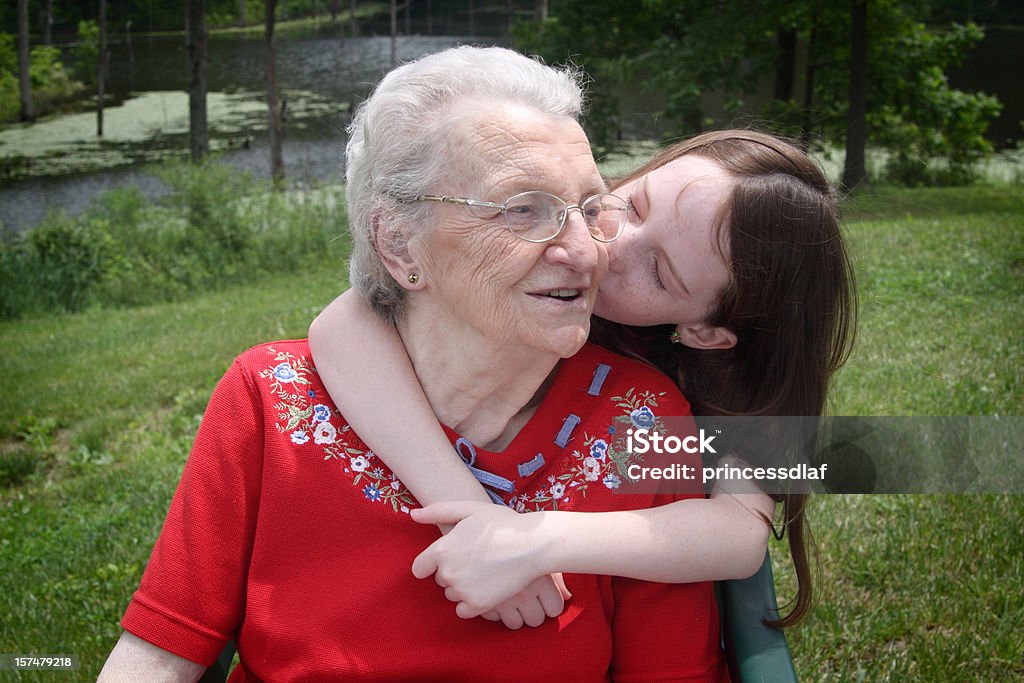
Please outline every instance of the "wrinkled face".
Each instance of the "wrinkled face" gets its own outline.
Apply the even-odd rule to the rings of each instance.
[[[730,279],[726,260],[727,244],[718,242],[719,232],[715,226],[720,210],[732,189],[732,180],[719,164],[703,157],[688,154],[612,191],[631,203],[630,218],[620,238],[609,245],[610,264],[608,273],[601,283],[595,314],[615,322],[640,326],[667,324],[700,324],[712,310]]]
[[[570,211],[560,235],[546,243],[530,243],[513,235],[500,211],[447,204],[435,204],[435,226],[409,245],[409,252],[421,267],[425,286],[413,305],[427,305],[435,320],[442,321],[446,332],[467,345],[477,341],[508,348],[537,350],[568,358],[586,342],[598,283],[608,267],[607,248],[592,238],[579,211]],[[495,106],[491,103],[463,103],[452,116],[447,151],[451,173],[433,193],[502,203],[515,194],[530,190],[547,191],[574,205],[604,190],[604,183],[596,167],[584,132],[572,118],[546,116],[525,108]]]

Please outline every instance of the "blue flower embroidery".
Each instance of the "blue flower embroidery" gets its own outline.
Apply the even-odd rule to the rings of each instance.
[[[316,393],[314,390],[311,390],[307,391],[307,396],[310,398],[314,398],[316,397]]]
[[[362,490],[367,499],[373,502],[378,502],[381,498],[381,493],[379,488],[374,484],[369,484]]]
[[[299,376],[289,363],[285,362],[276,366],[273,371],[273,376],[280,382],[287,383],[294,382]]]
[[[649,407],[643,405],[641,408],[634,410],[630,413],[630,420],[633,426],[638,429],[652,429],[655,425],[656,417]]]
[[[602,439],[597,439],[592,444],[590,448],[590,455],[601,462],[605,461],[608,449],[608,443]]]
[[[313,420],[316,422],[324,422],[330,420],[330,408],[324,404],[317,404],[313,406]]]
[[[309,440],[309,436],[307,432],[303,430],[297,430],[291,433],[291,440],[294,444],[299,445],[305,444]]]
[[[617,489],[621,485],[621,481],[620,477],[615,474],[608,474],[603,480],[603,484],[609,489]]]

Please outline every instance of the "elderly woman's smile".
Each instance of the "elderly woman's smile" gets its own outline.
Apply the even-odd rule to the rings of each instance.
[[[548,241],[532,242],[513,233],[501,209],[436,203],[433,228],[409,244],[410,257],[420,265],[424,288],[410,293],[410,314],[432,319],[435,329],[442,327],[451,338],[471,339],[492,349],[541,351],[565,358],[574,354],[586,342],[598,284],[609,264],[604,244],[594,239],[580,211],[569,210],[561,231]],[[452,158],[465,158],[436,190],[439,195],[472,198],[499,205],[519,193],[534,191],[545,192],[574,206],[605,189],[582,128],[569,118],[547,116],[529,109],[468,101],[452,117],[454,122],[445,147]]]

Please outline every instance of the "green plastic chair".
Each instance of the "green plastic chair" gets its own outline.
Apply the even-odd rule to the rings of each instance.
[[[723,626],[723,645],[733,683],[797,683],[797,678],[784,631],[765,625],[762,620],[779,618],[770,557],[767,553],[758,573],[746,579],[720,582],[720,613]]]
[[[784,631],[763,624],[765,618],[777,618],[778,614],[770,557],[767,553],[757,574],[747,579],[720,582],[719,590],[723,645],[733,683],[796,683],[797,679]],[[227,679],[235,652],[234,642],[230,642],[217,660],[200,679],[200,683],[221,683]]]
[[[236,650],[233,641],[229,641],[217,660],[207,670],[197,683],[222,683],[227,680],[229,674]]]

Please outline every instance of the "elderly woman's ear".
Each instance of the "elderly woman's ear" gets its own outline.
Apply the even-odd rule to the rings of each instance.
[[[409,238],[392,217],[378,213],[371,218],[372,223],[375,245],[384,266],[399,285],[408,290],[414,290],[421,289],[424,285],[420,266],[409,250]]]

